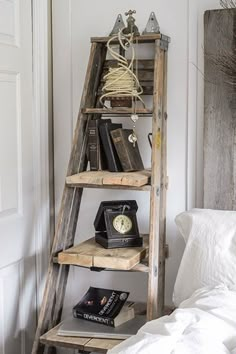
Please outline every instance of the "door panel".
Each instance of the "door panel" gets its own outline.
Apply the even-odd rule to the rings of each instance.
[[[1,0],[0,3],[0,11],[1,15],[0,20],[0,43],[11,45],[17,45],[19,37],[19,0]]]
[[[2,118],[0,122],[0,153],[1,169],[0,192],[0,218],[2,218],[6,215],[10,215],[19,213],[22,199],[21,187],[22,183],[20,153],[21,148],[20,135],[21,116],[20,113],[20,103],[17,98],[17,92],[19,88],[20,81],[16,78],[18,74],[0,72],[0,115]],[[7,159],[6,156],[6,151],[7,153]]]
[[[32,100],[32,33],[31,0],[0,0],[0,245],[1,249],[0,266],[0,354],[26,354],[30,353],[36,322],[36,280],[35,267],[34,210],[33,139]]]

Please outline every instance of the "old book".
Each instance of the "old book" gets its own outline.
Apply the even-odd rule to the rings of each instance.
[[[113,327],[107,326],[70,317],[63,321],[60,326],[58,330],[57,335],[61,336],[78,337],[98,338],[117,339],[122,339],[120,340],[126,339],[133,335],[135,335],[138,331],[146,322],[146,316],[139,315],[131,320],[117,327]]]
[[[83,317],[82,317],[78,315],[76,310],[72,311],[75,318],[82,318],[88,320],[92,322],[97,322],[97,323],[113,327],[117,327],[126,322],[134,318],[135,317],[134,306],[133,308],[134,303],[130,302],[127,302],[123,307],[119,313],[118,315],[113,318],[102,316],[95,315],[91,314],[83,314]]]
[[[90,163],[90,170],[93,171],[103,170],[107,168],[107,161],[102,145],[101,147],[99,132],[99,126],[107,122],[111,122],[111,120],[109,119],[104,120],[100,118],[96,119],[94,119],[90,120],[88,130],[88,159]]]
[[[73,316],[75,317],[105,325],[115,327],[125,322],[130,319],[134,317],[134,311],[131,306],[126,307],[122,314],[120,314],[125,303],[130,293],[114,290],[106,289],[90,287],[87,292],[79,303],[73,307]]]
[[[110,132],[119,128],[122,128],[122,124],[105,122],[107,123],[105,123],[99,126],[99,129],[101,140],[102,145],[107,159],[108,169],[111,172],[119,172],[123,171],[122,168],[118,155],[111,137]]]
[[[144,168],[141,156],[139,150],[137,142],[136,141],[135,145],[129,141],[129,137],[133,132],[133,130],[129,129],[117,129],[111,132],[112,139],[113,141],[118,155],[123,169],[125,172],[129,172],[134,171],[143,170]]]

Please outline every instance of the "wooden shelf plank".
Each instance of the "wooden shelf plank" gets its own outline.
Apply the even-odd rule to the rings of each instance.
[[[108,339],[103,339],[87,338],[79,337],[59,336],[56,334],[61,324],[59,325],[55,327],[42,336],[40,338],[40,342],[48,346],[56,346],[73,349],[81,350],[89,352],[91,351],[95,351],[99,353],[106,353],[110,349],[122,342],[122,340]]]
[[[87,114],[99,114],[113,116],[115,115],[124,116],[133,114],[133,109],[131,108],[115,108],[111,109],[101,108],[84,108],[83,110],[82,108],[82,113]],[[151,109],[139,108],[140,109],[136,109],[136,114],[137,114],[141,116],[152,116],[153,112]]]
[[[77,187],[98,188],[123,189],[150,190],[150,186],[151,172],[150,170],[143,170],[145,171],[129,172],[120,172],[118,173],[106,171],[87,171],[67,177],[66,180],[66,184],[72,186]]]
[[[134,37],[134,41],[137,40],[139,44],[140,43],[150,43],[154,42],[159,39],[162,39],[168,41],[166,42],[170,42],[170,37],[167,36],[162,34],[149,34],[147,35],[142,35]],[[109,36],[107,37],[92,37],[91,39],[91,43],[95,43],[93,42],[100,43],[106,43],[111,37]],[[115,40],[114,43],[116,43]],[[117,41],[118,43],[118,40]]]
[[[122,340],[108,339],[101,339],[93,338],[87,342],[84,347],[84,351],[89,352],[103,353],[107,353],[108,350],[111,349],[122,342]]]
[[[48,346],[56,346],[73,349],[82,350],[86,352],[94,352],[106,354],[108,350],[121,343],[124,340],[109,339],[87,338],[80,337],[58,336],[57,333],[61,323],[40,337],[40,342]],[[135,314],[144,315],[146,314],[146,304],[142,303],[135,303]],[[170,315],[174,311],[175,307],[165,307],[164,315]]]
[[[78,349],[83,350],[83,349],[87,342],[89,342],[90,338],[74,337],[62,336],[58,336],[57,333],[59,328],[61,324],[58,325],[40,337],[40,342],[46,345],[51,346],[58,346],[67,348]]]
[[[143,247],[118,248],[114,249],[105,249],[100,245],[96,243],[94,237],[78,245],[68,249],[58,254],[58,264],[67,264],[74,265],[91,268],[92,267],[103,268],[107,268],[117,270],[130,270],[134,267],[139,264],[142,259],[146,257],[148,250],[148,236],[146,235],[143,237],[144,243]]]
[[[146,185],[141,187],[121,186],[113,185],[103,185],[89,184],[85,184],[75,183],[68,181],[70,182],[66,184],[70,187],[72,187],[94,189],[107,189],[122,190],[141,191],[150,192],[151,188],[151,186],[150,185]]]
[[[149,269],[148,264],[146,259],[145,258],[144,262],[142,261],[136,265],[132,268],[128,270],[113,269],[107,268],[101,269],[101,271],[116,271],[123,272],[121,271],[130,272],[137,272],[148,273],[149,271]],[[53,257],[53,262],[57,264],[58,264],[58,257]],[[83,266],[81,266],[72,264],[72,266],[76,266],[81,267]],[[82,267],[84,268],[89,268],[87,267]],[[95,270],[94,268],[93,270]]]

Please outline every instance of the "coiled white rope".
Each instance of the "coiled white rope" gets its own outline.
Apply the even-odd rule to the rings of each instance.
[[[145,105],[141,97],[143,90],[136,75],[134,74],[133,69],[133,65],[135,58],[135,52],[134,47],[132,44],[133,39],[133,35],[124,35],[121,29],[118,34],[113,36],[107,43],[108,51],[112,57],[118,62],[118,68],[109,68],[109,72],[104,77],[105,83],[102,89],[103,94],[100,98],[100,102],[103,106],[105,100],[114,97],[130,97],[136,101],[137,99]],[[130,64],[125,57],[119,54],[111,48],[111,43],[118,39],[120,46],[126,51],[131,47],[131,57]]]

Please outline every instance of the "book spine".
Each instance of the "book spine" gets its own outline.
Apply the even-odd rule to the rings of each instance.
[[[74,310],[73,312],[73,316],[76,318],[78,318],[93,322],[101,324],[112,327],[114,327],[114,319],[97,315],[86,313],[82,313],[78,311]]]
[[[110,172],[121,172],[122,170],[120,162],[115,148],[113,144],[112,139],[110,135],[110,129],[114,129],[113,130],[117,129],[121,127],[121,124],[117,124],[116,126],[113,124],[104,124],[99,127],[99,131],[102,143],[107,160],[108,164],[108,168]]]
[[[121,163],[124,171],[127,172],[132,171],[132,165],[131,165],[127,150],[124,142],[124,138],[122,134],[122,130],[120,129],[116,130],[111,132],[111,133],[113,141],[114,144],[116,149]]]
[[[88,149],[89,153],[90,169],[92,171],[97,171],[99,168],[99,160],[98,141],[97,120],[92,120],[89,122],[88,135]]]

